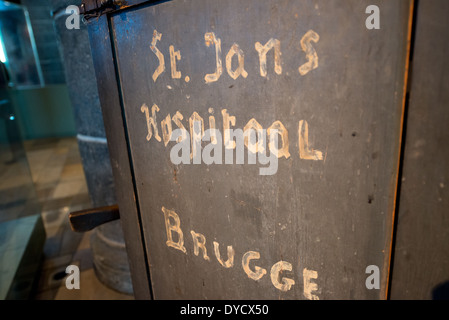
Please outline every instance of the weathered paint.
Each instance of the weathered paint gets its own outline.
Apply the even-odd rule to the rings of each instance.
[[[154,72],[152,76],[154,82],[157,82],[156,81],[160,74],[162,74],[165,70],[165,61],[164,56],[156,46],[157,42],[161,40],[162,34],[154,30],[153,35],[153,36],[150,48],[154,53],[156,56],[159,62],[159,64],[157,68]]]
[[[192,6],[173,1],[144,6],[113,16],[111,20],[124,115],[142,223],[142,231],[151,267],[152,288],[156,298],[284,298],[289,299],[364,298],[383,297],[386,289],[384,272],[380,292],[368,291],[364,284],[364,270],[367,264],[383,265],[388,259],[392,209],[390,180],[397,170],[394,157],[399,149],[397,141],[390,138],[400,133],[401,95],[406,44],[401,38],[407,29],[408,3],[383,3],[383,21],[389,27],[371,31],[364,29],[364,6],[358,0],[337,4],[324,1],[290,2],[230,1],[224,4],[199,0]],[[176,166],[170,162],[169,153],[175,142],[169,142],[171,114],[172,129],[188,127],[186,131],[197,135],[190,143],[198,143],[206,127],[223,129],[223,145],[227,151],[239,148],[229,129],[267,129],[268,148],[280,158],[278,173],[269,177],[260,177],[249,163],[230,166],[181,164]],[[170,67],[182,75],[161,72],[161,60],[158,53],[175,58]],[[227,265],[221,257],[218,243],[231,247],[226,261],[236,261]],[[183,12],[184,21],[174,24],[172,17]],[[259,142],[246,144],[246,149],[259,150]],[[153,37],[144,30],[156,30],[165,36]],[[379,81],[377,70],[391,74]],[[160,125],[162,138],[152,139]],[[276,137],[282,145],[277,148],[270,141]],[[195,119],[202,129],[194,130]],[[153,43],[154,51],[148,49],[148,43]],[[227,70],[223,74],[222,57]],[[269,66],[274,59],[274,73]],[[185,238],[183,230],[191,235]],[[206,250],[209,261],[204,260]]]

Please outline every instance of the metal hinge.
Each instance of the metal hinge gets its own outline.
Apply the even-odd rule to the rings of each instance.
[[[91,18],[98,17],[107,12],[117,9],[118,7],[122,7],[126,5],[126,1],[122,0],[83,0],[80,6],[80,14],[84,15],[84,19],[87,20]]]

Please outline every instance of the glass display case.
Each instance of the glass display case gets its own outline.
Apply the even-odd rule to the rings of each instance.
[[[8,84],[17,88],[39,87],[44,85],[44,81],[31,25],[28,12],[26,8],[15,4],[4,1],[0,3],[0,60],[4,66],[8,73]]]
[[[0,107],[0,222],[40,212],[32,178],[24,148],[18,119],[19,115],[10,93],[11,87],[28,86],[40,86],[39,67],[33,46],[31,29],[27,20],[26,10],[17,5],[4,2],[0,2]]]
[[[19,115],[17,106],[11,96],[11,88],[40,87],[43,83],[31,29],[28,20],[26,10],[17,5],[4,2],[0,2],[0,299],[26,299],[31,291],[34,277],[40,263],[40,259],[45,238],[45,232],[41,216],[41,206],[38,200],[24,146],[18,119]]]

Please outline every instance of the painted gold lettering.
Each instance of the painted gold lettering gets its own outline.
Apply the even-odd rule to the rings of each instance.
[[[155,104],[152,107],[152,116],[150,117],[148,105],[144,104],[141,107],[141,112],[145,114],[147,126],[148,133],[146,137],[147,142],[148,140],[149,142],[153,135],[153,129],[154,131],[154,135],[156,140],[160,142],[161,141],[161,137],[159,136],[156,118],[156,112],[160,111],[159,107]]]
[[[223,125],[223,130],[224,134],[223,137],[224,145],[226,149],[235,149],[236,144],[235,141],[231,141],[230,134],[230,129],[231,125],[235,127],[236,120],[235,116],[230,116],[226,109],[222,109]]]
[[[194,247],[194,253],[197,257],[199,254],[199,249],[201,249],[203,253],[203,258],[208,261],[210,261],[210,259],[207,254],[207,250],[205,244],[206,244],[206,240],[204,235],[199,233],[197,233],[192,230],[191,233],[193,241]]]
[[[208,111],[210,113],[209,120],[209,126],[211,138],[210,140],[212,144],[216,145],[218,143],[216,135],[216,126],[215,117],[213,116],[214,110],[213,108],[209,108]]]
[[[209,32],[205,34],[205,43],[208,48],[213,43],[215,47],[216,59],[216,69],[214,73],[210,74],[206,74],[205,79],[205,83],[209,83],[217,81],[220,77],[222,73],[221,47],[221,40],[216,38],[215,34],[213,32]]]
[[[279,261],[273,265],[270,272],[272,284],[278,289],[285,292],[291,289],[291,287],[295,284],[294,280],[289,278],[283,277],[281,281],[279,281],[280,275],[280,274],[283,270],[292,271],[292,267],[291,263],[284,261]]]
[[[178,143],[187,138],[187,131],[181,121],[183,120],[183,116],[178,110],[172,118],[173,121],[178,127],[182,131],[182,135],[177,138],[176,141]]]
[[[323,155],[321,151],[309,148],[308,129],[308,125],[307,121],[303,120],[300,120],[299,123],[298,133],[299,137],[299,154],[301,159],[310,160],[323,160]]]
[[[214,252],[218,262],[224,267],[226,268],[230,268],[233,267],[234,263],[234,260],[235,252],[232,246],[227,246],[227,254],[228,258],[225,262],[221,257],[219,247],[219,243],[215,241],[213,241],[214,248]]]
[[[172,133],[172,128],[171,117],[169,113],[165,119],[161,121],[162,137],[165,146],[167,146],[167,145],[170,140]]]
[[[304,295],[307,299],[312,300],[319,300],[319,296],[312,294],[312,292],[318,290],[318,287],[316,283],[312,283],[310,279],[317,279],[319,274],[315,271],[304,268],[303,272],[304,288]]]
[[[245,70],[244,67],[244,54],[237,43],[234,43],[226,56],[226,67],[227,71],[231,78],[236,79],[241,75],[245,78],[249,75],[248,74]],[[234,72],[232,69],[232,60],[235,54],[238,58],[238,66]]]
[[[266,56],[268,51],[274,48],[274,70],[279,76],[282,72],[281,60],[280,41],[277,39],[271,38],[266,44],[262,46],[260,42],[255,42],[255,48],[259,54],[260,74],[263,78],[267,76],[267,63]]]
[[[155,30],[154,29],[153,36],[150,48],[155,54],[158,59],[159,63],[159,64],[152,76],[154,82],[156,82],[156,81],[160,74],[164,72],[165,70],[165,62],[163,54],[162,54],[156,46],[157,41],[160,41],[161,39],[162,34]]]
[[[243,130],[244,132],[244,143],[248,150],[252,152],[253,153],[257,153],[257,152],[261,153],[265,151],[265,149],[263,145],[263,138],[262,136],[264,132],[262,126],[253,118],[248,121]],[[250,138],[251,138],[251,134],[252,132],[256,133],[257,141],[256,143],[253,143]]]
[[[167,238],[166,245],[186,253],[186,249],[184,246],[184,242],[183,233],[180,227],[180,220],[178,216],[175,211],[169,210],[162,206],[162,210],[164,214],[166,230]],[[178,236],[178,240],[175,242],[173,239],[173,233],[176,233]],[[169,221],[173,219],[173,223]]]
[[[175,51],[174,52],[174,47],[175,46],[171,45],[169,47],[170,56],[171,70],[171,75],[173,79],[180,79],[181,77],[181,72],[179,71],[177,71],[176,62],[177,61],[181,60],[181,55],[179,50]]]
[[[193,164],[201,164],[201,142],[204,135],[204,120],[197,112],[193,112],[193,113],[189,119],[190,132],[191,142],[191,160],[193,157]]]
[[[284,125],[280,121],[276,121],[267,129],[267,133],[269,137],[269,150],[279,158],[284,157],[287,159],[290,157],[289,148],[289,143],[288,132]],[[281,136],[282,144],[282,148],[279,149],[275,144],[274,134],[278,134]]]
[[[313,30],[309,30],[302,38],[300,42],[302,50],[306,53],[306,57],[308,62],[299,67],[299,73],[303,76],[312,70],[318,68],[318,57],[316,52],[311,43],[312,41],[316,43],[319,41],[319,35],[315,32]]]
[[[267,273],[266,269],[256,266],[254,267],[254,271],[250,269],[249,264],[251,260],[260,259],[260,253],[255,251],[248,251],[243,255],[242,260],[242,266],[245,272],[248,276],[251,279],[255,280],[259,280]]]

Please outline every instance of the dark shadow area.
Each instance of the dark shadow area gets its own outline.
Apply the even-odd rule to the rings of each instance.
[[[436,286],[432,291],[432,300],[449,300],[449,281],[446,281]]]

